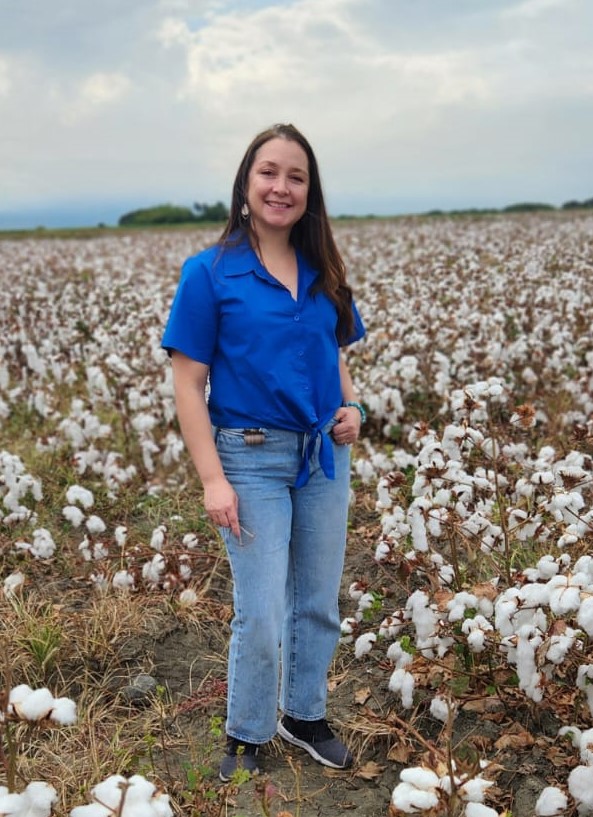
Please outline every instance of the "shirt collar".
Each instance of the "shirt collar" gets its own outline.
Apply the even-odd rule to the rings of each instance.
[[[226,277],[238,277],[253,273],[267,280],[269,279],[269,275],[261,263],[247,239],[240,243],[221,248],[221,254],[219,262],[221,272]],[[309,263],[297,248],[296,253],[300,279],[307,290],[320,275]]]

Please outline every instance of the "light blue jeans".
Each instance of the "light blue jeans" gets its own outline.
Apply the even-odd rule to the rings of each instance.
[[[239,429],[215,429],[216,442],[223,469],[239,498],[240,541],[226,528],[220,529],[228,552],[233,577],[234,616],[230,631],[226,734],[240,740],[261,745],[276,734],[278,704],[284,713],[301,720],[315,720],[325,717],[328,671],[340,634],[338,597],[345,552],[349,495],[350,447],[332,443],[336,478],[328,480],[318,463],[319,439],[310,464],[310,478],[304,487],[294,489],[308,435],[280,430],[265,430],[265,443],[247,446]]]

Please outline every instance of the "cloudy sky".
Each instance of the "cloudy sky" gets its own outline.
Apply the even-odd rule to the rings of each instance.
[[[525,200],[555,203],[593,197],[593,3],[589,0],[111,0],[0,0],[0,227],[61,226],[115,222],[124,211],[158,203],[229,202],[233,176],[246,146],[255,134],[274,122],[291,121],[308,136],[318,155],[330,213],[392,214],[442,208],[501,206]]]

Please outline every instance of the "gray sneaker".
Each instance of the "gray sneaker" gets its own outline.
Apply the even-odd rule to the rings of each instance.
[[[352,765],[353,759],[352,755],[348,749],[333,733],[325,719],[310,721],[297,720],[285,714],[278,723],[278,733],[284,740],[305,750],[319,763],[334,769],[345,769]]]
[[[227,737],[226,753],[221,762],[219,769],[219,777],[221,781],[225,783],[230,781],[237,770],[242,769],[250,773],[251,777],[259,774],[259,770],[257,761],[257,757],[259,750],[259,745],[243,742],[231,737]]]

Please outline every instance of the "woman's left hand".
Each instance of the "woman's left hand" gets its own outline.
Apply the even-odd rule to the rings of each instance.
[[[336,444],[345,445],[353,444],[358,438],[361,426],[361,416],[359,410],[355,407],[340,407],[335,414],[336,423],[333,428],[332,433]]]

